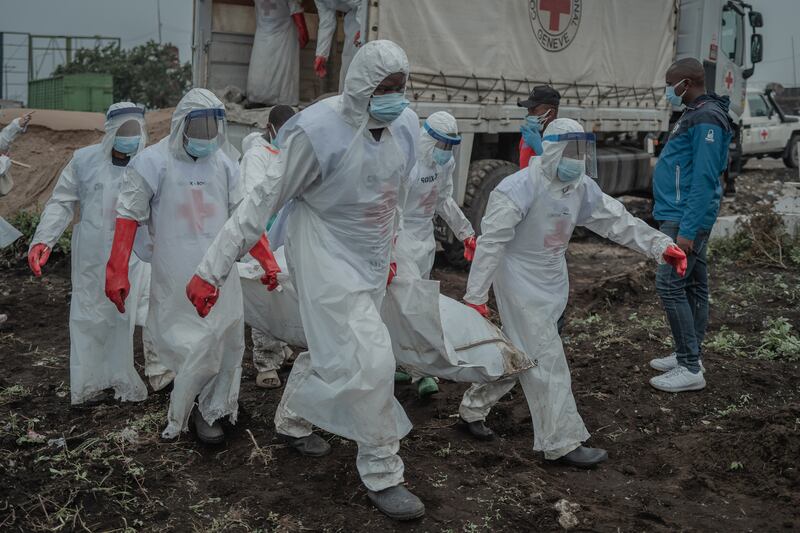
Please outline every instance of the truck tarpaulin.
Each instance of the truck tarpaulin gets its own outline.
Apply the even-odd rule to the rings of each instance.
[[[417,90],[436,86],[483,93],[499,91],[509,97],[528,92],[528,84],[513,86],[513,82],[549,82],[565,88],[595,87],[595,92],[577,91],[579,97],[602,95],[605,87],[618,94],[635,90],[640,94],[630,96],[637,101],[645,91],[660,98],[663,93],[665,71],[673,60],[676,31],[676,5],[674,1],[654,0],[512,0],[495,1],[474,0],[387,0],[371,11],[372,18],[377,14],[377,33],[370,36],[397,41],[407,50],[411,66],[413,87]]]

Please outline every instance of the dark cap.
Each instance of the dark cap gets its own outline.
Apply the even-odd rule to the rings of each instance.
[[[538,105],[543,104],[558,106],[560,101],[560,93],[549,85],[535,86],[527,100],[520,100],[517,104],[519,107],[532,108]]]

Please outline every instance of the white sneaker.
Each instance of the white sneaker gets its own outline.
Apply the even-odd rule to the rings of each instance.
[[[678,366],[677,357],[676,353],[674,352],[668,356],[660,358],[652,359],[649,364],[654,369],[663,372],[670,371]],[[704,373],[706,371],[701,359],[699,362],[700,366],[700,371]]]
[[[702,371],[697,373],[693,373],[683,366],[678,366],[663,374],[650,379],[650,384],[655,388],[662,391],[675,393],[679,392],[699,390],[705,388],[706,384]]]

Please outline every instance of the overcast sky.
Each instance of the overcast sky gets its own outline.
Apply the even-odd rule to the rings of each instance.
[[[99,35],[121,37],[124,49],[143,43],[150,39],[158,40],[157,0],[0,0],[0,31],[14,31],[39,34]],[[797,0],[751,0],[752,5],[763,13],[765,25],[763,29],[765,54],[764,62],[757,67],[753,82],[777,81],[787,86],[795,85],[795,69],[800,71],[800,13]],[[161,0],[162,42],[173,42],[179,47],[182,61],[191,61],[192,0]],[[24,67],[24,64],[6,62],[7,68]],[[5,47],[6,59],[16,49]],[[792,36],[794,36],[795,64],[793,69]],[[43,65],[41,71],[49,70],[49,65]],[[14,38],[8,36],[6,44]],[[42,77],[50,72],[41,72]],[[800,83],[800,72],[796,75]]]

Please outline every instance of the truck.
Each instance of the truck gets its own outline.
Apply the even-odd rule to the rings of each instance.
[[[598,137],[598,183],[608,195],[650,194],[653,155],[676,113],[664,100],[666,68],[677,58],[696,57],[704,64],[708,89],[731,98],[731,112],[736,123],[745,106],[745,84],[762,56],[763,40],[757,29],[763,26],[761,14],[739,0],[378,0],[363,0],[360,13],[361,34],[366,40],[389,39],[404,47],[411,63],[406,95],[422,121],[435,111],[445,110],[457,118],[463,141],[455,154],[454,197],[478,232],[490,193],[501,180],[518,170],[520,127],[527,111],[516,104],[527,97],[535,85],[550,84],[562,94],[559,116],[575,119]],[[230,85],[245,87],[254,17],[250,0],[194,0],[194,84],[221,93]],[[301,109],[335,88],[338,75],[335,52],[328,80],[315,79],[312,68],[317,23],[313,1],[303,0],[312,42],[301,54]],[[229,114],[233,136],[239,138],[254,128],[264,128],[266,111],[249,112],[238,109]],[[437,224],[437,237],[451,263],[463,265],[461,244],[445,229]],[[740,158],[740,135],[736,135],[732,153]],[[344,37],[340,27],[335,46],[340,50]],[[749,67],[746,42],[749,29]]]
[[[798,143],[800,143],[800,117],[786,114],[776,100],[774,90],[769,87],[765,88],[747,87],[745,108],[741,117],[742,147],[742,164],[746,163],[747,159],[768,157],[782,159],[784,164],[788,168],[798,168]]]

